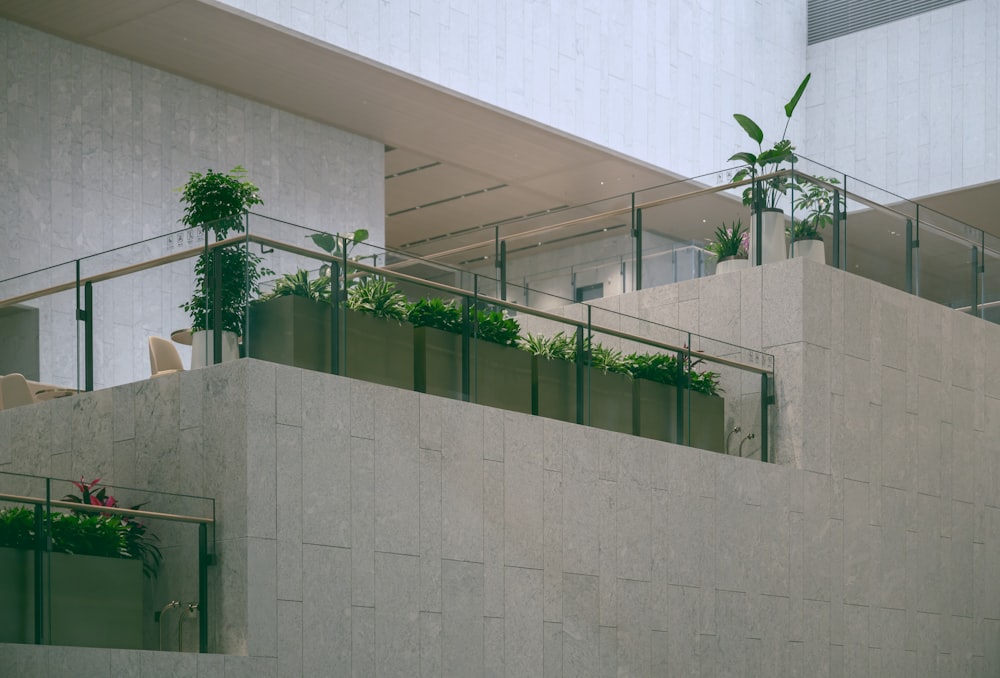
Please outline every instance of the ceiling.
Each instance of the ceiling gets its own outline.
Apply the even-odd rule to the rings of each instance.
[[[424,253],[433,249],[457,250],[449,260],[460,261],[479,251],[477,244],[492,252],[493,233],[487,226],[527,215],[543,215],[507,230],[526,230],[623,206],[622,200],[592,203],[644,187],[677,182],[678,176],[456,93],[234,9],[201,0],[101,0],[100,10],[78,0],[4,0],[0,8],[3,17],[385,143],[386,245]],[[649,225],[682,240],[703,241],[718,223],[741,213],[739,203],[727,193],[671,204],[669,216]],[[993,216],[1000,201],[1000,182],[927,198],[926,205],[1000,236],[1000,223]],[[651,199],[698,189],[700,185],[688,181],[647,195]],[[594,230],[588,221],[561,231],[584,236]],[[599,228],[622,223],[618,215],[593,222]],[[547,216],[551,210],[587,204],[554,218]]]

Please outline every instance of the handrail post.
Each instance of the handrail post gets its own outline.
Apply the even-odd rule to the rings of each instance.
[[[634,278],[634,289],[637,291],[642,289],[643,273],[643,239],[642,216],[642,208],[635,208],[635,194],[632,192],[632,216],[633,224],[632,228],[635,245]]]
[[[330,331],[330,374],[340,375],[340,340],[341,286],[341,263],[334,259],[330,264],[330,304],[331,308]],[[346,288],[346,278],[344,282]]]
[[[213,329],[213,358],[211,364],[219,364],[222,360],[222,306],[221,302],[222,292],[222,257],[221,248],[214,248],[212,252],[212,320],[211,325]]]
[[[833,232],[832,255],[832,263],[833,267],[838,269],[842,268],[840,259],[841,253],[841,231],[840,216],[841,214],[840,193],[839,189],[834,189],[833,194]]]
[[[85,389],[88,393],[94,390],[94,323],[93,300],[93,283],[89,281],[84,284],[84,300],[85,308],[83,312],[84,316],[85,338]]]
[[[761,461],[766,464],[769,460],[769,445],[768,408],[772,401],[770,393],[770,382],[768,372],[761,372],[761,405],[760,438]]]
[[[913,223],[911,219],[907,219],[905,226],[905,243],[906,247],[905,260],[905,289],[907,293],[913,294],[914,286],[914,276],[913,263],[914,249],[917,246],[913,236]]]
[[[45,644],[45,613],[44,580],[44,553],[47,549],[47,544],[43,506],[35,503],[34,512],[35,535],[34,556],[34,588],[33,592],[34,604],[34,644],[39,645]]]
[[[507,301],[507,278],[506,274],[507,254],[506,241],[499,241],[499,255],[497,259],[497,267],[499,270],[500,300]]]
[[[199,633],[199,653],[208,653],[208,580],[207,573],[208,559],[207,536],[207,524],[201,522],[198,526],[198,589]]]
[[[586,347],[583,334],[583,326],[581,325],[576,328],[576,360],[575,364],[576,372],[576,423],[580,424],[584,424],[584,409],[585,405],[584,394],[584,386],[585,372],[587,361]]]
[[[979,257],[979,248],[976,246],[972,246],[971,251],[971,304],[970,313],[978,318],[979,315],[979,278],[980,274]]]

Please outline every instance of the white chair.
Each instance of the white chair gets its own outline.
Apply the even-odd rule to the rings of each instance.
[[[28,385],[26,378],[21,374],[17,373],[13,373],[0,378],[0,408],[10,409],[18,406],[33,404],[37,402]]]
[[[171,341],[159,337],[151,336],[149,340],[149,353],[151,372],[151,377],[156,377],[174,373],[184,371],[183,363],[177,349]]]

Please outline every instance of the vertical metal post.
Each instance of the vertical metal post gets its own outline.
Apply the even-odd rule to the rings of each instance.
[[[330,299],[331,309],[330,332],[330,374],[341,375],[340,366],[340,324],[341,302],[341,267],[337,261],[331,261],[330,266]]]
[[[913,252],[916,245],[913,236],[913,221],[907,218],[905,226],[905,243],[906,247],[905,262],[905,291],[913,295],[914,289]]]
[[[840,193],[839,189],[834,189],[833,196],[833,232],[832,255],[832,266],[839,269],[842,268],[840,259],[841,255],[841,225],[840,220],[841,210]]]
[[[497,262],[497,266],[499,270],[500,292],[500,299],[506,301],[507,297],[506,256],[506,241],[500,241],[499,246],[499,256]]]
[[[632,204],[633,234],[635,245],[634,279],[634,289],[637,291],[642,289],[643,279],[643,239],[642,216],[642,209],[635,209],[635,195],[633,192],[632,197]]]
[[[576,332],[576,423],[580,424],[584,424],[584,409],[585,405],[584,394],[584,380],[586,375],[585,370],[589,362],[586,350],[586,345],[584,341],[583,330],[583,326],[578,326]]]
[[[213,330],[213,358],[211,364],[221,364],[222,352],[222,291],[222,255],[221,248],[217,247],[212,252],[212,306],[211,310],[212,320],[210,324]]]
[[[754,210],[755,208],[755,233],[754,237],[755,261],[753,265],[758,266],[762,265],[762,241],[763,219],[762,215],[763,211],[763,200],[758,197],[759,189],[755,175],[754,174],[752,187]]]
[[[83,311],[84,328],[85,360],[85,390],[89,392],[94,390],[94,336],[93,289],[92,282],[89,281],[84,284],[84,301],[85,307]]]
[[[978,318],[979,315],[979,277],[980,273],[979,256],[979,248],[972,245],[971,252],[971,306],[970,313]]]
[[[467,296],[463,298],[462,309],[462,328],[461,351],[462,387],[462,400],[468,402],[471,400],[471,361],[470,357],[471,343],[471,329],[470,306],[474,302]]]
[[[207,533],[207,524],[201,522],[198,526],[198,584],[199,638],[199,653],[208,653],[208,578],[207,574],[208,560]]]
[[[771,403],[769,375],[766,372],[761,374],[761,406],[760,433],[761,461],[765,463],[769,462],[769,445],[768,408]]]
[[[34,588],[33,592],[34,604],[34,644],[39,645],[45,644],[46,640],[44,631],[45,627],[44,566],[44,559],[47,546],[44,512],[42,504],[36,504],[34,511],[35,544],[34,549]]]

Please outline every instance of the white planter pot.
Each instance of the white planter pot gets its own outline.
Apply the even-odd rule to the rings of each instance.
[[[726,259],[719,261],[716,266],[716,274],[727,273],[744,269],[749,268],[750,264],[749,259],[745,258],[726,258]]]
[[[822,240],[799,240],[792,243],[793,254],[794,258],[804,258],[816,261],[825,265],[826,261],[824,243]]]
[[[779,210],[764,210],[762,214],[762,230],[761,263],[765,264],[784,260],[787,258],[785,241],[784,214]],[[749,257],[750,265],[756,265],[756,215],[752,216],[750,227],[750,240]]]
[[[192,332],[192,351],[191,368],[195,369],[213,364],[215,361],[210,358],[214,344],[213,330],[203,331]],[[222,331],[222,354],[221,361],[235,360],[239,358],[238,338],[235,333],[228,331]]]

